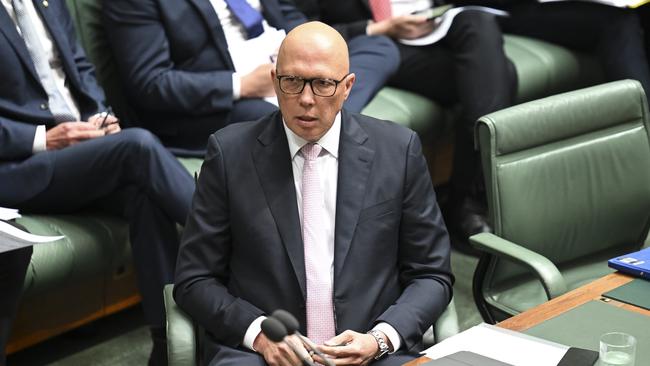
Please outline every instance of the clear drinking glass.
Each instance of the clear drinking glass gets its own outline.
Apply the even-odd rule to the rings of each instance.
[[[620,332],[604,333],[600,338],[599,359],[597,365],[604,366],[634,366],[635,362],[636,343],[637,342],[634,336]]]

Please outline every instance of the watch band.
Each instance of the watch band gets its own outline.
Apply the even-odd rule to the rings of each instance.
[[[373,329],[373,330],[368,331],[367,334],[369,334],[374,337],[378,345],[379,350],[377,354],[375,355],[374,359],[377,360],[379,359],[389,352],[389,347],[382,335],[379,331]]]

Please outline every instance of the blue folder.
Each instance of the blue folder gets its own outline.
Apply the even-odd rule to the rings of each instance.
[[[646,248],[639,251],[610,259],[608,262],[609,267],[634,276],[646,279],[650,279],[650,248]]]

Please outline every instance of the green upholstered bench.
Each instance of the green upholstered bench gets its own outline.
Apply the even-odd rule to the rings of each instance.
[[[23,296],[7,350],[9,354],[66,331],[139,303],[140,299],[137,289],[128,233],[128,224],[124,219],[96,212],[81,212],[72,215],[25,215],[17,221],[33,233],[43,235],[62,235],[66,237],[55,242],[36,245],[25,279]],[[179,159],[192,175],[200,168],[201,161],[197,159]]]
[[[74,215],[28,215],[18,221],[35,233],[65,235],[59,242],[36,246],[25,283],[25,291],[9,347],[9,353],[139,302],[136,288],[128,238],[127,223],[120,219],[92,212],[81,212]],[[505,45],[507,54],[515,63],[519,79],[518,100],[524,101],[590,84],[599,80],[598,69],[593,61],[586,57],[544,42],[507,35]],[[366,108],[364,113],[411,127],[422,135],[432,166],[435,184],[444,181],[450,169],[450,130],[455,113],[415,94],[392,88],[384,88]],[[105,87],[108,100],[122,120],[128,120],[132,116],[121,94],[119,81],[112,62],[101,23],[100,0],[66,0],[76,24],[80,40],[97,68],[98,81]],[[198,170],[202,161],[198,159],[180,159],[190,172]]]

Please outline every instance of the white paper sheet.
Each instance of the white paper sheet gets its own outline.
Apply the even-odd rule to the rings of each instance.
[[[586,1],[590,2],[599,3],[611,6],[623,8],[635,8],[649,2],[650,0],[580,0],[582,1]],[[538,0],[540,3],[549,2],[566,1],[564,0]]]
[[[18,210],[10,208],[0,207],[0,220],[4,220],[6,221],[14,219],[21,217]]]
[[[480,6],[465,6],[463,7],[453,8],[445,12],[443,15],[432,20],[435,23],[436,27],[432,32],[425,36],[415,39],[408,40],[406,39],[400,39],[399,42],[406,45],[417,46],[423,46],[432,44],[440,40],[445,37],[449,30],[455,17],[461,12],[470,10],[475,11],[481,11],[493,14],[499,16],[508,16],[509,14],[504,11],[492,8]]]
[[[446,339],[424,351],[424,355],[432,359],[437,359],[459,351],[470,351],[515,366],[556,366],[570,347],[513,331],[482,323],[456,335]]]
[[[277,57],[277,53],[282,42],[287,35],[283,29],[278,30],[267,28],[263,34],[255,38],[250,39],[243,43],[237,43],[229,47],[229,52],[233,61],[236,70],[241,76],[249,73],[262,64],[269,62],[273,62]],[[263,98],[268,102],[277,106],[278,102],[276,96]]]
[[[21,230],[5,222],[0,221],[0,253],[24,247],[30,246],[35,244],[55,241],[64,238],[64,236],[47,236],[35,235]]]

